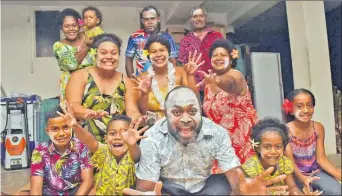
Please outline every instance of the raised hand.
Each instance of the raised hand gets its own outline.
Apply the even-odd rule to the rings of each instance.
[[[197,84],[197,88],[198,87],[202,85],[207,84],[216,83],[216,84],[220,82],[220,80],[216,73],[212,73],[214,72],[212,70],[208,70],[208,74],[203,71],[199,71],[199,73],[201,73],[203,75],[204,79],[200,82]]]
[[[160,181],[158,181],[155,186],[154,190],[152,191],[145,192],[134,190],[135,189],[125,188],[123,189],[123,193],[127,195],[134,195],[132,196],[137,195],[162,195],[161,192],[162,186],[162,182]]]
[[[268,186],[281,181],[285,179],[287,175],[281,175],[275,178],[267,180],[265,178],[271,174],[274,169],[275,168],[271,167],[266,170],[256,177],[252,178],[246,178],[240,168],[238,169],[237,169],[239,180],[238,189],[239,193],[237,194],[248,195],[267,195],[271,192],[275,192],[273,191],[279,192],[281,191],[286,192],[288,188],[288,186],[278,186],[266,187]]]
[[[131,80],[138,86],[132,88],[135,89],[139,90],[143,93],[147,94],[150,91],[151,87],[152,80],[152,76],[148,75],[141,74],[140,70],[139,72],[139,76],[141,77],[136,77],[133,73]]]
[[[87,120],[94,119],[98,119],[104,116],[109,115],[109,113],[103,110],[93,111],[95,110],[87,110],[86,114],[84,115],[84,119]]]
[[[65,104],[64,106],[61,102],[60,105],[60,107],[62,110],[64,114],[61,113],[57,111],[58,115],[64,118],[65,120],[66,118],[66,121],[69,127],[71,127],[75,125],[77,125],[78,122],[77,121],[74,115],[72,106],[65,100],[64,103]]]
[[[199,67],[205,63],[205,61],[200,62],[202,56],[201,52],[197,57],[197,49],[192,56],[191,50],[189,53],[188,62],[188,63],[183,66],[184,69],[187,75],[193,75]]]
[[[148,136],[140,136],[142,135],[139,135],[143,133],[150,127],[146,126],[139,130],[138,129],[138,128],[143,121],[145,121],[146,117],[144,116],[142,117],[141,117],[136,121],[134,121],[132,120],[129,126],[129,128],[128,130],[121,133],[123,141],[129,146],[133,146],[134,145],[140,140],[147,137]]]

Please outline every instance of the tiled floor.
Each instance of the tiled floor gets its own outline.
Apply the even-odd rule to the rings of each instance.
[[[29,177],[30,171],[29,169],[16,170],[6,171],[1,165],[1,191],[3,194],[7,194],[11,195],[23,187],[28,184],[30,176]],[[341,168],[341,154],[334,154],[327,157],[332,161],[332,163],[335,165],[339,168]]]

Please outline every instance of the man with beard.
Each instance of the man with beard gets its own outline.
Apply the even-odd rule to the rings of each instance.
[[[136,190],[130,189],[124,189],[124,193],[130,195],[160,195],[161,193],[175,195],[218,195],[241,194],[265,195],[269,190],[283,190],[288,188],[286,187],[265,188],[269,185],[284,180],[285,176],[280,176],[271,180],[263,179],[270,174],[274,168],[269,168],[260,175],[254,178],[245,178],[240,166],[239,160],[236,156],[229,137],[225,129],[206,118],[201,116],[201,112],[200,105],[195,93],[189,88],[182,86],[178,86],[169,92],[165,100],[165,108],[166,118],[161,119],[151,128],[145,133],[146,139],[142,140],[140,145],[142,153],[136,171],[137,181]],[[224,173],[211,175],[210,173],[214,159],[217,159],[220,167]]]
[[[129,38],[127,47],[126,52],[126,73],[128,77],[132,77],[134,71],[133,64],[133,59],[136,58],[136,75],[138,75],[140,70],[141,72],[145,72],[150,65],[149,61],[147,57],[148,54],[144,54],[144,47],[146,42],[150,35],[155,34],[160,34],[169,40],[171,48],[170,57],[170,61],[175,65],[177,55],[177,51],[174,40],[171,35],[166,32],[161,32],[160,26],[160,14],[156,8],[152,6],[147,6],[141,11],[140,16],[140,23],[141,29],[133,33]]]
[[[209,69],[213,69],[211,63],[209,56],[209,49],[213,42],[218,39],[222,39],[223,37],[221,33],[210,28],[206,27],[206,12],[203,8],[199,7],[195,7],[190,13],[191,17],[191,24],[193,28],[193,31],[187,34],[181,41],[179,51],[178,59],[177,59],[180,63],[184,65],[188,63],[189,57],[189,53],[193,54],[196,52],[202,54],[202,60],[199,62],[205,61],[205,63],[198,69],[207,73]],[[196,72],[195,77],[196,82],[198,83],[203,80],[203,76]],[[198,90],[200,90],[200,100],[202,104],[204,92],[202,88]]]

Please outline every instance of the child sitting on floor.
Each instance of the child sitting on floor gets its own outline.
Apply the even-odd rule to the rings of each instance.
[[[66,101],[67,109],[63,109],[65,115],[61,114],[64,118],[68,119],[68,125],[72,127],[77,138],[85,144],[93,154],[91,158],[91,161],[94,167],[98,168],[99,170],[95,179],[96,181],[95,187],[96,189],[96,195],[123,195],[122,190],[125,188],[130,188],[134,186],[136,181],[135,172],[135,163],[139,161],[140,155],[140,149],[136,142],[147,137],[145,136],[139,136],[148,129],[148,125],[138,131],[138,127],[144,119],[142,116],[136,123],[126,116],[120,115],[116,115],[109,121],[105,137],[106,144],[103,144],[97,141],[95,137],[89,132],[85,130],[78,124],[68,103]]]
[[[289,144],[286,149],[286,154],[295,164],[294,170],[296,177],[295,179],[298,186],[301,187],[305,185],[314,189],[318,189],[323,191],[323,195],[341,195],[341,184],[337,181],[341,179],[341,170],[336,168],[327,158],[325,153],[324,144],[325,131],[323,125],[316,121],[311,120],[314,113],[315,99],[314,95],[308,89],[296,89],[289,93],[289,94],[284,102],[283,107],[286,113],[291,121],[287,123],[290,133],[289,135],[290,139]],[[314,176],[319,179],[311,183],[310,178]]]
[[[66,118],[57,114],[63,111],[57,106],[55,109],[48,113],[46,117],[47,121],[46,133],[49,135],[50,139],[49,141],[41,143],[36,147],[32,154],[31,173],[31,180],[30,195],[87,195],[93,185],[93,168],[91,165],[88,155],[88,150],[86,146],[77,139],[72,137],[72,129]]]
[[[271,118],[265,118],[264,120],[260,120],[253,128],[251,137],[253,146],[257,154],[248,159],[242,166],[244,170],[249,177],[253,177],[257,176],[270,167],[273,167],[274,169],[273,173],[266,178],[274,178],[285,173],[286,175],[285,183],[283,180],[281,183],[275,184],[272,186],[281,186],[288,185],[288,192],[284,192],[268,191],[269,195],[285,195],[289,193],[291,195],[303,195],[296,185],[292,174],[293,172],[293,163],[291,160],[284,156],[284,151],[289,139],[288,136],[288,130],[285,124],[282,124],[279,120]],[[311,193],[309,190],[305,189],[304,193],[310,195],[319,195],[323,192],[316,191]],[[311,181],[315,180],[315,178],[312,178]]]

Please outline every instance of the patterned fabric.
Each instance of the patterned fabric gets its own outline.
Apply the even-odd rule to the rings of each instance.
[[[101,94],[101,93],[92,76],[88,71],[88,81],[85,87],[82,102],[82,106],[87,109],[91,109],[95,111],[102,110],[107,111],[110,115],[103,117],[99,119],[93,119],[87,120],[85,128],[94,135],[99,142],[104,143],[104,136],[106,133],[106,128],[110,119],[112,115],[119,114],[123,114],[125,111],[125,90],[126,88],[123,79],[123,74],[122,79],[112,95]]]
[[[164,111],[163,112],[160,108],[160,104],[157,100],[155,96],[153,91],[151,90],[148,94],[148,101],[149,111],[156,112],[158,116],[158,119],[163,118],[165,116]],[[167,86],[166,88],[160,88],[161,93],[164,99],[165,99],[168,92]]]
[[[202,40],[198,37],[192,32],[188,33],[181,41],[179,51],[178,60],[181,64],[185,65],[184,64],[188,63],[189,52],[191,51],[193,55],[195,51],[196,50],[202,53],[202,57],[201,61],[205,61],[205,63],[197,70],[201,70],[206,72],[210,69],[212,69],[211,61],[209,55],[209,50],[213,42],[219,39],[222,39],[223,37],[221,33],[208,28],[207,30],[208,32],[207,34]],[[203,80],[203,76],[196,72],[195,75],[195,79],[197,83]]]
[[[138,69],[142,72],[146,71],[146,69],[144,69],[145,65],[145,63],[149,61],[143,54],[144,47],[150,34],[146,33],[143,29],[140,29],[132,34],[129,38],[127,47],[126,52],[126,56],[129,57],[136,57],[136,65],[137,70],[136,74],[138,75]],[[159,34],[169,40],[170,46],[171,47],[170,58],[176,58],[177,56],[177,51],[175,43],[171,35],[166,32],[161,32],[157,34]]]
[[[306,173],[308,174],[314,171],[319,168],[316,158],[316,146],[317,134],[314,130],[314,132],[308,139],[304,140],[302,140],[296,137],[291,133],[290,144],[293,152],[294,160],[295,163],[298,168],[302,173]]]
[[[241,166],[249,177],[255,177],[261,174],[265,170],[262,165],[257,155],[255,155],[251,157]],[[277,177],[283,174],[292,174],[294,170],[294,166],[292,161],[286,157],[282,156],[279,161],[277,170],[275,172],[272,176],[270,175],[264,179],[272,179]],[[283,181],[271,185],[274,186],[283,186],[287,184]],[[274,191],[271,195],[275,195]]]
[[[99,35],[104,33],[104,31],[102,30],[100,26],[97,26],[92,29],[89,30],[86,26],[84,26],[84,30],[87,37],[89,38],[93,38]]]
[[[31,172],[31,176],[39,176],[43,177],[43,195],[70,195],[70,192],[81,183],[81,170],[91,167],[90,161],[88,155],[88,151],[87,147],[76,138],[72,138],[70,142],[70,147],[62,155],[57,152],[51,140],[39,144],[35,149],[32,154]]]
[[[82,64],[78,64],[77,60],[75,57],[75,53],[79,52],[78,51],[77,47],[72,46],[58,41],[54,43],[53,48],[54,53],[59,65],[60,69],[62,72],[60,79],[60,95],[61,103],[64,103],[65,95],[65,89],[69,79],[70,79],[71,74],[70,73],[77,70],[81,69],[85,67],[93,66],[95,62],[95,58],[96,52],[95,50],[91,49],[81,63]]]
[[[216,158],[221,168],[225,171],[240,165],[239,161],[235,154],[234,150],[231,145],[230,139],[227,133],[222,127],[203,117],[202,120],[202,127],[196,138],[196,141],[185,146],[172,136],[168,131],[168,126],[165,118],[159,120],[155,125],[145,132],[146,139],[141,140],[140,146],[141,150],[141,156],[137,168],[136,174],[138,179],[146,180],[156,182],[160,179],[165,179],[172,183],[178,184],[188,191],[192,193],[196,192],[202,189],[205,184],[206,179],[210,176],[210,171],[213,165],[213,162]]]
[[[99,148],[93,155],[91,159],[92,164],[99,169],[96,179],[96,195],[123,195],[122,189],[127,188],[132,188],[134,185],[136,180],[135,173],[135,164],[128,152],[124,156],[118,164],[116,158],[110,150],[108,144],[100,144]]]
[[[242,164],[251,156],[255,154],[255,153],[250,142],[250,138],[251,130],[257,121],[257,114],[252,103],[251,98],[249,91],[243,96],[237,96],[233,94],[228,93],[220,89],[216,94],[213,94],[208,87],[206,87],[203,105],[203,109],[207,117],[209,118],[226,129],[232,141],[232,144],[239,159]],[[213,173],[221,173],[216,162],[213,169]]]

